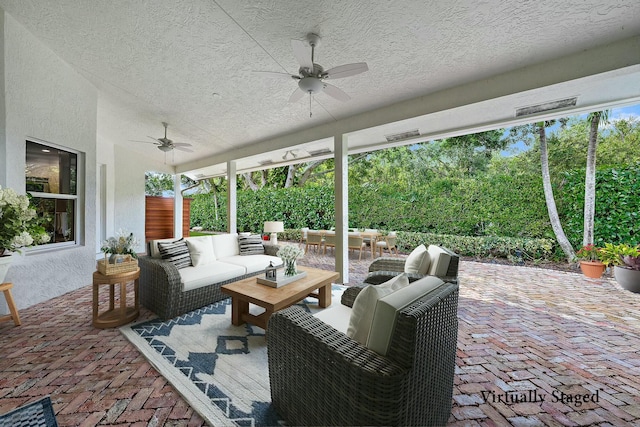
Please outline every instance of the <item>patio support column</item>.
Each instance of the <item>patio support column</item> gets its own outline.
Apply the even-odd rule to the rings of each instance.
[[[348,152],[348,140],[347,135],[334,135],[335,184],[334,182],[335,192],[335,217],[336,241],[335,252],[336,270],[340,275],[340,283],[349,283],[348,239]]]
[[[183,216],[183,199],[181,191],[181,174],[175,174],[174,177],[174,213],[173,234],[174,238],[189,237],[187,236],[183,236],[182,232]]]
[[[237,182],[236,161],[227,161],[227,213],[228,233],[237,233]]]

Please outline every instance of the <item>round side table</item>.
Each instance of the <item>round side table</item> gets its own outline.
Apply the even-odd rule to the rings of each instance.
[[[97,271],[93,273],[93,326],[97,328],[108,328],[120,326],[135,320],[139,315],[139,278],[140,270],[138,267],[135,271],[110,275],[105,275]],[[109,309],[101,313],[99,310],[99,288],[103,285],[109,285]],[[127,284],[133,282],[134,288],[134,306],[127,306]],[[115,285],[119,284],[119,298],[120,302],[119,307],[115,307]]]

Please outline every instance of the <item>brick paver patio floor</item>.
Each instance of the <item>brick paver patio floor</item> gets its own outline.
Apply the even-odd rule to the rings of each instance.
[[[640,295],[622,290],[613,279],[586,279],[581,274],[542,269],[470,262],[464,261],[460,267],[460,287],[458,353],[452,413],[449,426],[487,426],[504,425],[527,426],[626,426],[640,425]],[[89,284],[81,289],[20,311],[23,324],[17,328],[10,322],[0,323],[0,414],[47,394],[51,395],[60,426],[116,425],[121,426],[201,426],[204,422],[175,391],[116,329],[98,330],[91,326],[91,288]],[[302,259],[301,264],[333,269],[334,257],[311,254]],[[350,283],[361,281],[371,260],[356,261],[351,262]],[[139,320],[153,316],[146,309]]]

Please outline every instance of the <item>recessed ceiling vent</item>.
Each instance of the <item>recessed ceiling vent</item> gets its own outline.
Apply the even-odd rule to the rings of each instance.
[[[331,150],[328,148],[320,148],[322,149],[308,151],[311,156],[316,156],[331,153]]]
[[[569,107],[575,106],[577,101],[577,97],[574,97],[565,99],[548,102],[536,105],[518,108],[516,110],[516,117],[526,116],[548,111]]]
[[[421,135],[418,129],[414,129],[416,130],[412,130],[400,133],[388,135],[385,135],[386,140],[389,142],[394,142],[407,139]]]

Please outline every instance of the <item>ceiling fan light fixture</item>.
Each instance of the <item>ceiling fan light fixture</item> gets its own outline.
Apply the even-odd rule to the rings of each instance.
[[[319,79],[315,77],[304,77],[298,81],[298,85],[301,90],[305,92],[313,93],[317,93],[321,91],[324,87],[324,83]]]
[[[167,145],[160,145],[159,144],[158,149],[164,152],[168,152],[172,150],[172,147]]]

